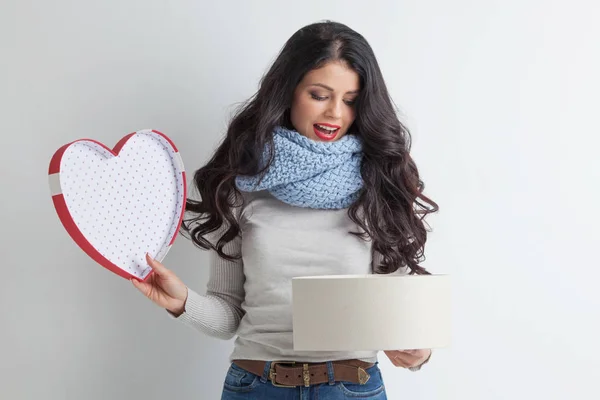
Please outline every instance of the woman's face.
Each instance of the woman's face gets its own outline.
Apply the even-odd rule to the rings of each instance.
[[[345,135],[355,119],[354,101],[358,94],[360,87],[360,80],[358,74],[344,63],[337,61],[329,63],[322,67],[308,72],[297,86],[295,90],[290,112],[291,123],[298,132],[312,140],[328,142],[338,140]]]

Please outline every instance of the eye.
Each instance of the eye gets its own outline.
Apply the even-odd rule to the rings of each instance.
[[[323,101],[327,99],[326,97],[321,97],[313,93],[311,93],[311,97],[316,100],[319,101]]]
[[[351,106],[353,106],[356,102],[356,100],[346,100],[344,101],[346,105]]]

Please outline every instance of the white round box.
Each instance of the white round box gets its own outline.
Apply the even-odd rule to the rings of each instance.
[[[292,279],[293,317],[293,329],[294,351],[349,351],[418,349],[448,347],[450,343],[451,325],[451,305],[450,276],[441,274],[427,275],[345,275],[298,277]]]

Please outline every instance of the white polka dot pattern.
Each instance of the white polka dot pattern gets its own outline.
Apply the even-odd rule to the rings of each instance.
[[[126,272],[143,280],[151,270],[145,259],[146,251],[160,262],[167,253],[180,225],[180,220],[185,203],[185,176],[180,156],[165,137],[151,130],[143,130],[137,132],[128,139],[116,157],[101,145],[89,140],[76,141],[67,148],[61,157],[59,183],[70,216],[87,241],[106,259]]]

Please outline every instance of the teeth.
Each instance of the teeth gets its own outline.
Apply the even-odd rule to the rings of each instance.
[[[333,128],[324,126],[317,124],[316,124],[318,127],[324,130],[326,130],[332,132],[337,130],[339,128]]]

